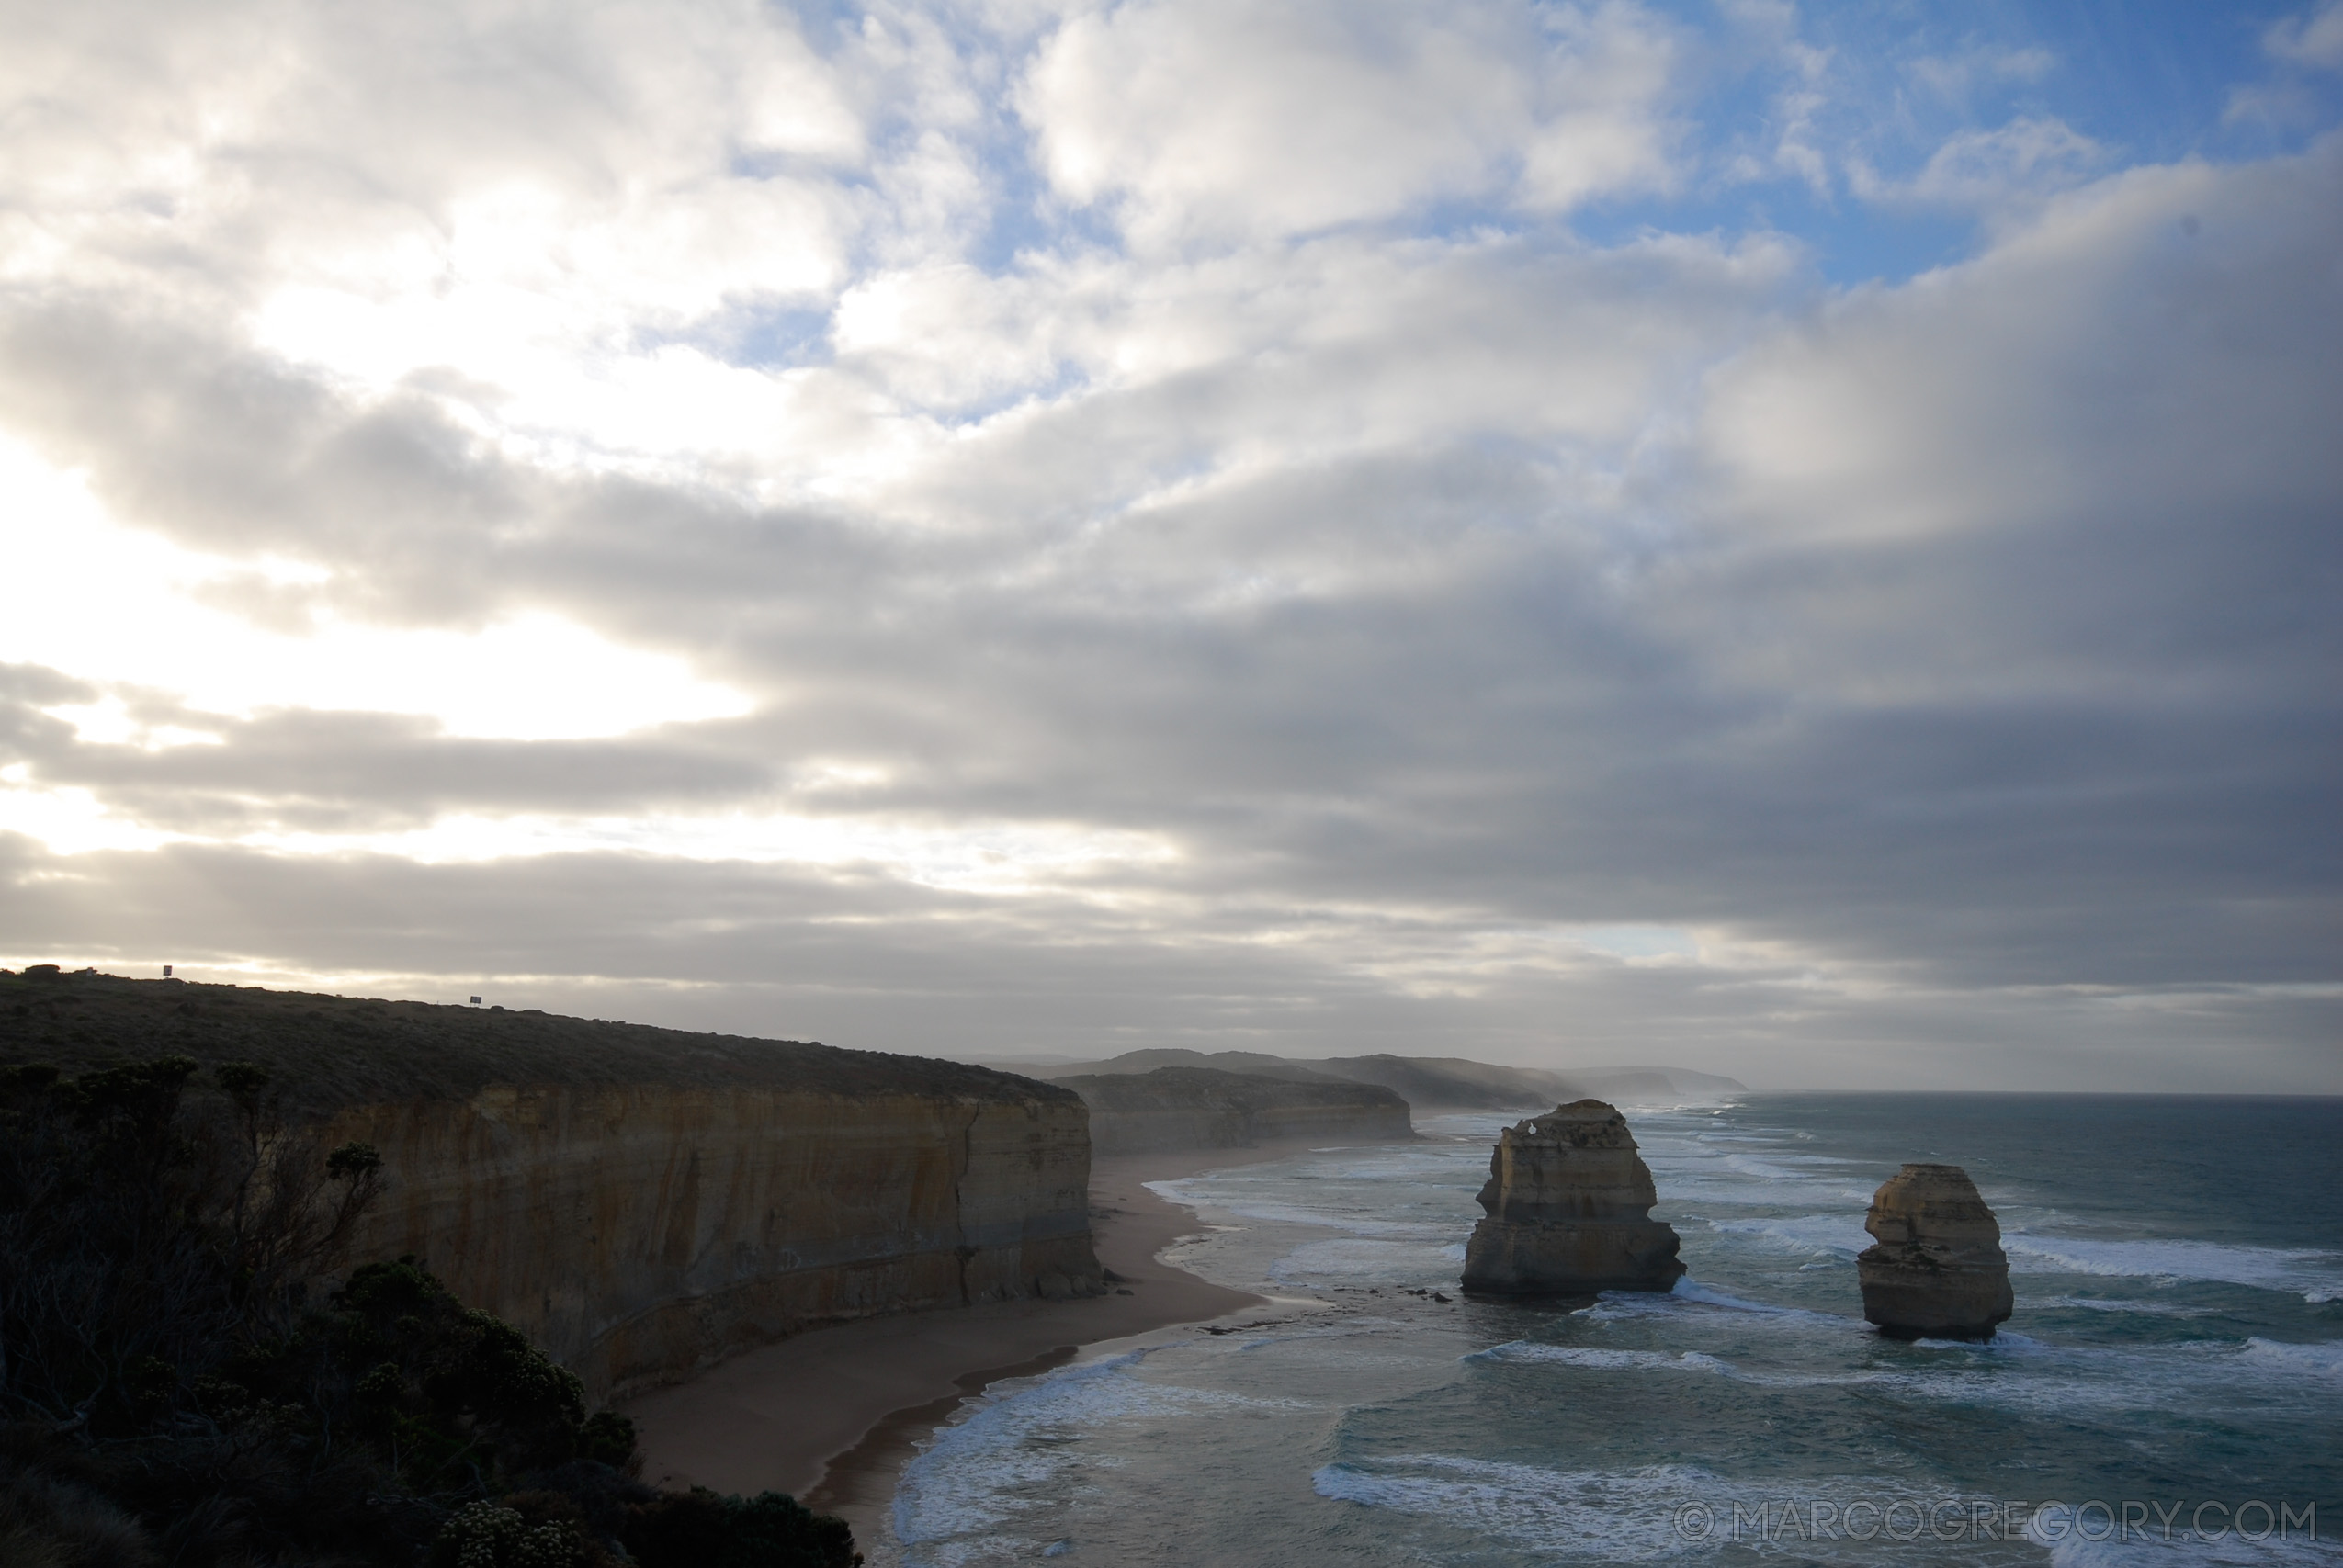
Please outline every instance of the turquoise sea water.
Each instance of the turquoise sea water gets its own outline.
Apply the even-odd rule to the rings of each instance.
[[[1174,1331],[991,1390],[943,1429],[904,1473],[879,1559],[943,1566],[1047,1559],[1092,1563],[1379,1564],[1776,1563],[2343,1564],[2343,1101],[2122,1097],[1753,1095],[1728,1105],[1629,1111],[1690,1270],[1677,1292],[1527,1305],[1463,1301],[1454,1285],[1493,1139],[1511,1116],[1426,1117],[1420,1144],[1319,1152],[1161,1185],[1215,1227],[1171,1255],[1183,1268],[1290,1303],[1234,1332]],[[1963,1164],[1999,1214],[2012,1264],[2017,1314],[1990,1346],[1884,1341],[1863,1325],[1853,1265],[1870,1192],[1903,1161]]]

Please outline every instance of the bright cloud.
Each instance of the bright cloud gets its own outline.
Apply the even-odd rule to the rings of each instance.
[[[123,527],[109,517],[76,476],[52,471],[19,445],[0,443],[0,482],[10,501],[0,519],[0,547],[20,588],[0,629],[0,660],[59,665],[81,679],[168,693],[195,715],[247,716],[271,708],[347,709],[427,716],[450,736],[538,739],[619,735],[650,726],[733,716],[749,710],[743,695],[695,677],[680,659],[620,648],[581,626],[544,615],[514,617],[470,633],[363,625],[307,610],[303,594],[333,576],[320,566],[201,556]],[[206,732],[183,726],[132,726],[118,702],[49,706],[86,739],[157,745],[199,738]]]
[[[1391,217],[1433,200],[1521,201],[1536,209],[1566,209],[1594,196],[1661,185],[1670,175],[1663,109],[1673,51],[1663,25],[1634,6],[1526,7],[1468,5],[1432,12],[1396,6],[1169,6],[1140,2],[1070,17],[1039,53],[1020,98],[1054,189],[1075,205],[1112,202],[1133,240],[1144,245],[1271,237]]]

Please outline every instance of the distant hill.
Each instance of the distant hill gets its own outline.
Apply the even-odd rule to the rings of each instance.
[[[1729,1077],[1661,1066],[1613,1066],[1573,1070],[1563,1075],[1568,1081],[1584,1087],[1592,1096],[1618,1104],[1681,1103],[1707,1100],[1723,1095],[1750,1092],[1746,1085]]]
[[[1090,1108],[1092,1151],[1099,1156],[1199,1148],[1250,1146],[1260,1142],[1296,1138],[1348,1143],[1392,1141],[1412,1137],[1409,1105],[1402,1097],[1384,1087],[1317,1076],[1307,1079],[1189,1066],[1164,1066],[1143,1072],[1078,1075],[1056,1081],[1077,1091]]]
[[[1151,1048],[1129,1052],[1101,1062],[1080,1064],[997,1062],[990,1065],[1061,1082],[1076,1077],[1148,1073],[1167,1066],[1208,1068],[1298,1082],[1348,1082],[1378,1085],[1394,1090],[1416,1111],[1545,1109],[1587,1096],[1629,1105],[1680,1103],[1748,1090],[1731,1077],[1659,1066],[1618,1066],[1561,1071],[1515,1067],[1448,1057],[1405,1057],[1388,1054],[1302,1061],[1262,1053],[1233,1051],[1208,1054],[1179,1048]]]

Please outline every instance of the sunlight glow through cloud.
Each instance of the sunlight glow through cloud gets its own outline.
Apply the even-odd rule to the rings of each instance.
[[[576,624],[546,615],[518,615],[472,633],[358,625],[302,605],[297,591],[324,580],[324,568],[206,557],[115,524],[81,477],[54,471],[18,444],[0,441],[0,555],[42,592],[19,597],[0,624],[0,660],[48,661],[86,679],[167,692],[201,712],[244,716],[273,708],[302,707],[426,715],[449,735],[522,739],[615,736],[652,726],[739,716],[752,708],[745,695],[696,678],[679,658],[625,649]],[[74,721],[87,740],[128,739],[115,709],[67,704],[49,710]],[[255,618],[206,598],[222,586],[243,589],[279,613]],[[143,745],[173,730],[141,728]]]
[[[390,854],[428,864],[488,862],[548,855],[606,852],[669,856],[690,860],[793,864],[895,877],[925,888],[1004,896],[1053,889],[1100,872],[1162,865],[1178,858],[1174,847],[1146,836],[1048,824],[970,822],[938,828],[854,818],[730,813],[702,817],[640,814],[622,818],[444,817],[424,829],[382,834],[255,833],[233,841],[274,852]]]

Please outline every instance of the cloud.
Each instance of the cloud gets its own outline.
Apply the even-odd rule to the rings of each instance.
[[[1718,206],[1736,146],[1842,160],[1850,61],[1755,16],[1770,65],[1731,89],[1771,106],[1784,79],[1813,97],[1794,124],[1703,123],[1724,68],[1693,25],[1626,6],[883,8],[852,28],[752,6],[508,11],[477,3],[336,20],[297,5],[157,25],[110,56],[60,12],[6,89],[46,164],[9,173],[0,333],[0,471],[12,558],[47,585],[0,633],[0,955],[174,963],[352,987],[511,990],[547,1004],[899,1048],[1235,1043],[1587,1060],[1659,1055],[1778,1082],[2334,1087],[2336,697],[2337,254],[2343,144],[2328,137],[2265,158],[2128,167],[2053,108],[1944,132],[1862,220],[1991,220],[1907,280],[1830,285],[1814,232]],[[1596,236],[1591,203],[1637,199],[1634,226]],[[1622,957],[1589,931],[1677,932]],[[1999,80],[2062,77],[1998,55]]]
[[[2264,55],[2279,68],[2268,76],[2239,83],[2231,88],[2224,118],[2224,126],[2258,125],[2272,133],[2322,129],[2332,121],[2332,82],[2321,73],[2343,69],[2343,4],[2326,0],[2322,4],[2271,23],[2260,35]]]
[[[2343,69],[2343,0],[2325,0],[2308,12],[2273,23],[2263,35],[2264,45],[2269,53],[2281,61],[2330,69]]]
[[[368,607],[368,594],[349,587],[363,563],[345,560],[334,567],[179,549],[113,522],[82,482],[48,468],[22,448],[0,445],[0,478],[16,502],[0,522],[0,547],[23,580],[47,585],[17,605],[0,633],[0,657],[21,651],[68,663],[81,674],[138,684],[154,673],[153,648],[171,648],[167,682],[192,709],[189,719],[294,707],[375,710],[429,715],[453,735],[538,739],[615,735],[661,723],[741,714],[749,705],[740,694],[696,678],[682,660],[620,646],[571,620],[522,611],[474,628],[397,629],[337,614],[336,604]]]
[[[1070,16],[1037,56],[1019,96],[1054,191],[1076,205],[1111,203],[1125,231],[1144,246],[1271,238],[1387,218],[1435,202],[1519,202],[1536,209],[1563,210],[1597,196],[1664,185],[1671,175],[1664,107],[1673,52],[1665,27],[1636,6],[1450,6],[1434,15],[1402,6],[1164,5],[1138,1]]]
[[[1923,56],[1909,62],[1907,69],[1917,82],[1940,97],[1955,104],[1964,104],[1979,87],[2010,82],[2032,83],[2041,81],[2055,69],[2058,62],[2050,50],[2035,45],[2018,48],[1973,47],[1957,52]]]
[[[1904,289],[1860,291],[1720,373],[1711,415],[1715,445],[1754,512],[1805,536],[1899,534],[1956,525],[2012,526],[2084,509],[2121,516],[2163,513],[2196,528],[2210,515],[2257,516],[2315,506],[2338,479],[2315,412],[2335,396],[2332,321],[2304,307],[2318,294],[2321,257],[2338,237],[2329,200],[2343,175],[2343,144],[2329,141],[2302,159],[2225,174],[2200,164],[2134,172],[2070,195],[1975,263],[1920,278]]]
[[[1991,130],[1963,130],[1937,148],[1918,173],[1901,183],[1883,181],[1861,164],[1854,165],[1854,189],[1866,199],[1993,211],[2077,185],[2106,162],[2107,150],[2057,119],[2023,118]]]
[[[0,85],[18,156],[1,191],[24,256],[69,246],[86,282],[167,278],[188,297],[251,303],[255,289],[294,281],[368,297],[436,283],[473,300],[590,327],[640,314],[701,315],[732,294],[815,288],[835,272],[850,218],[814,173],[868,161],[868,130],[840,73],[811,52],[787,12],[723,2],[682,9],[611,3],[561,9],[444,3],[349,14],[251,0],[156,14],[120,4],[19,10]],[[158,268],[153,247],[164,238],[212,265]]]
[[[158,746],[69,739],[70,724],[51,728],[20,710],[0,749],[45,788],[86,791],[118,814],[167,833],[236,840],[257,832],[359,835],[424,826],[452,813],[641,813],[662,806],[735,802],[770,790],[771,772],[752,758],[682,736],[628,741],[501,741],[447,738],[428,720],[402,716],[298,710],[232,722],[204,715],[184,716],[206,726],[203,743]]]
[[[56,859],[0,834],[0,874],[17,895],[0,907],[0,947],[37,959],[121,966],[171,961],[194,980],[326,984],[345,993],[456,998],[482,991],[504,1005],[958,1056],[1107,1053],[1145,1044],[1262,1045],[1323,1055],[1380,1049],[1587,1065],[1645,1058],[1735,1072],[1777,1087],[1957,1087],[1982,1079],[2079,1089],[2137,1081],[2232,1090],[2329,1081],[2333,1064],[2311,1045],[2335,1019],[2334,993],[2227,987],[2140,997],[1896,987],[1786,954],[1641,966],[1586,950],[1387,917],[1341,924],[1231,919],[1171,931],[1058,896],[1011,902],[915,887],[863,874],[607,855],[561,855],[516,876],[511,864],[420,864],[402,857],[304,857],[190,846]],[[289,971],[266,956],[299,949],[307,962]],[[209,919],[191,929],[176,912],[199,905]],[[1470,961],[1424,964],[1431,946]]]

